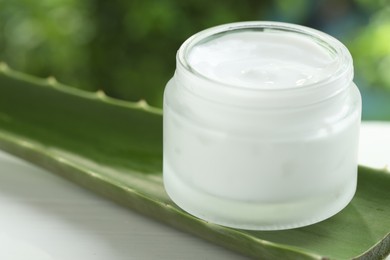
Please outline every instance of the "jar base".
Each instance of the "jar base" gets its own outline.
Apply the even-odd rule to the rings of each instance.
[[[352,180],[350,179],[343,186],[323,194],[299,200],[293,200],[282,203],[272,203],[250,202],[229,199],[218,197],[195,188],[185,182],[165,164],[164,167],[164,186],[170,198],[183,210],[199,218],[209,222],[229,227],[250,230],[281,230],[301,227],[313,224],[324,220],[334,215],[346,207],[353,197],[356,191],[357,177]]]

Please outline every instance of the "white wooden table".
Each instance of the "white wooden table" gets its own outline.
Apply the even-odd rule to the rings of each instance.
[[[80,259],[86,260],[159,259],[211,259],[216,260],[241,259],[245,258],[222,248],[139,215],[104,198],[98,196],[46,171],[26,163],[0,151],[0,259],[25,260],[44,260],[53,259],[57,260]],[[378,123],[372,122],[362,124],[361,135],[361,145],[359,158],[360,164],[378,168],[390,167],[390,123]]]

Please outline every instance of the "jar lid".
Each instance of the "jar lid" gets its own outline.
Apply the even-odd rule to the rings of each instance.
[[[187,40],[178,51],[176,77],[184,87],[197,96],[214,102],[247,107],[293,107],[314,104],[330,98],[345,90],[351,83],[353,76],[353,69],[352,58],[346,47],[336,39],[322,32],[303,26],[277,22],[241,22],[214,27],[200,32]]]

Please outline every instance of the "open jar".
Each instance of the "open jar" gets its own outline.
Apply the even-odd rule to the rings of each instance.
[[[351,55],[343,44],[327,34],[303,26],[274,22],[241,22],[214,27],[195,34],[180,47],[177,56],[177,68],[174,76],[167,84],[164,95],[164,155],[163,172],[165,189],[172,200],[184,210],[204,220],[231,227],[258,230],[273,230],[293,228],[316,223],[337,213],[349,203],[355,193],[357,180],[357,159],[358,139],[361,116],[361,97],[353,80],[353,67]]]

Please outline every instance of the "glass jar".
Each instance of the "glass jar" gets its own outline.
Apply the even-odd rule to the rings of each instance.
[[[177,68],[174,76],[167,84],[164,95],[164,154],[163,171],[165,189],[172,200],[184,210],[204,220],[231,227],[258,230],[273,230],[286,229],[309,225],[330,217],[344,208],[351,200],[356,190],[358,137],[361,118],[361,98],[356,85],[352,82],[353,74],[352,58],[345,46],[331,36],[310,28],[297,25],[275,22],[241,22],[214,27],[198,33],[188,39],[180,48],[177,54]]]

